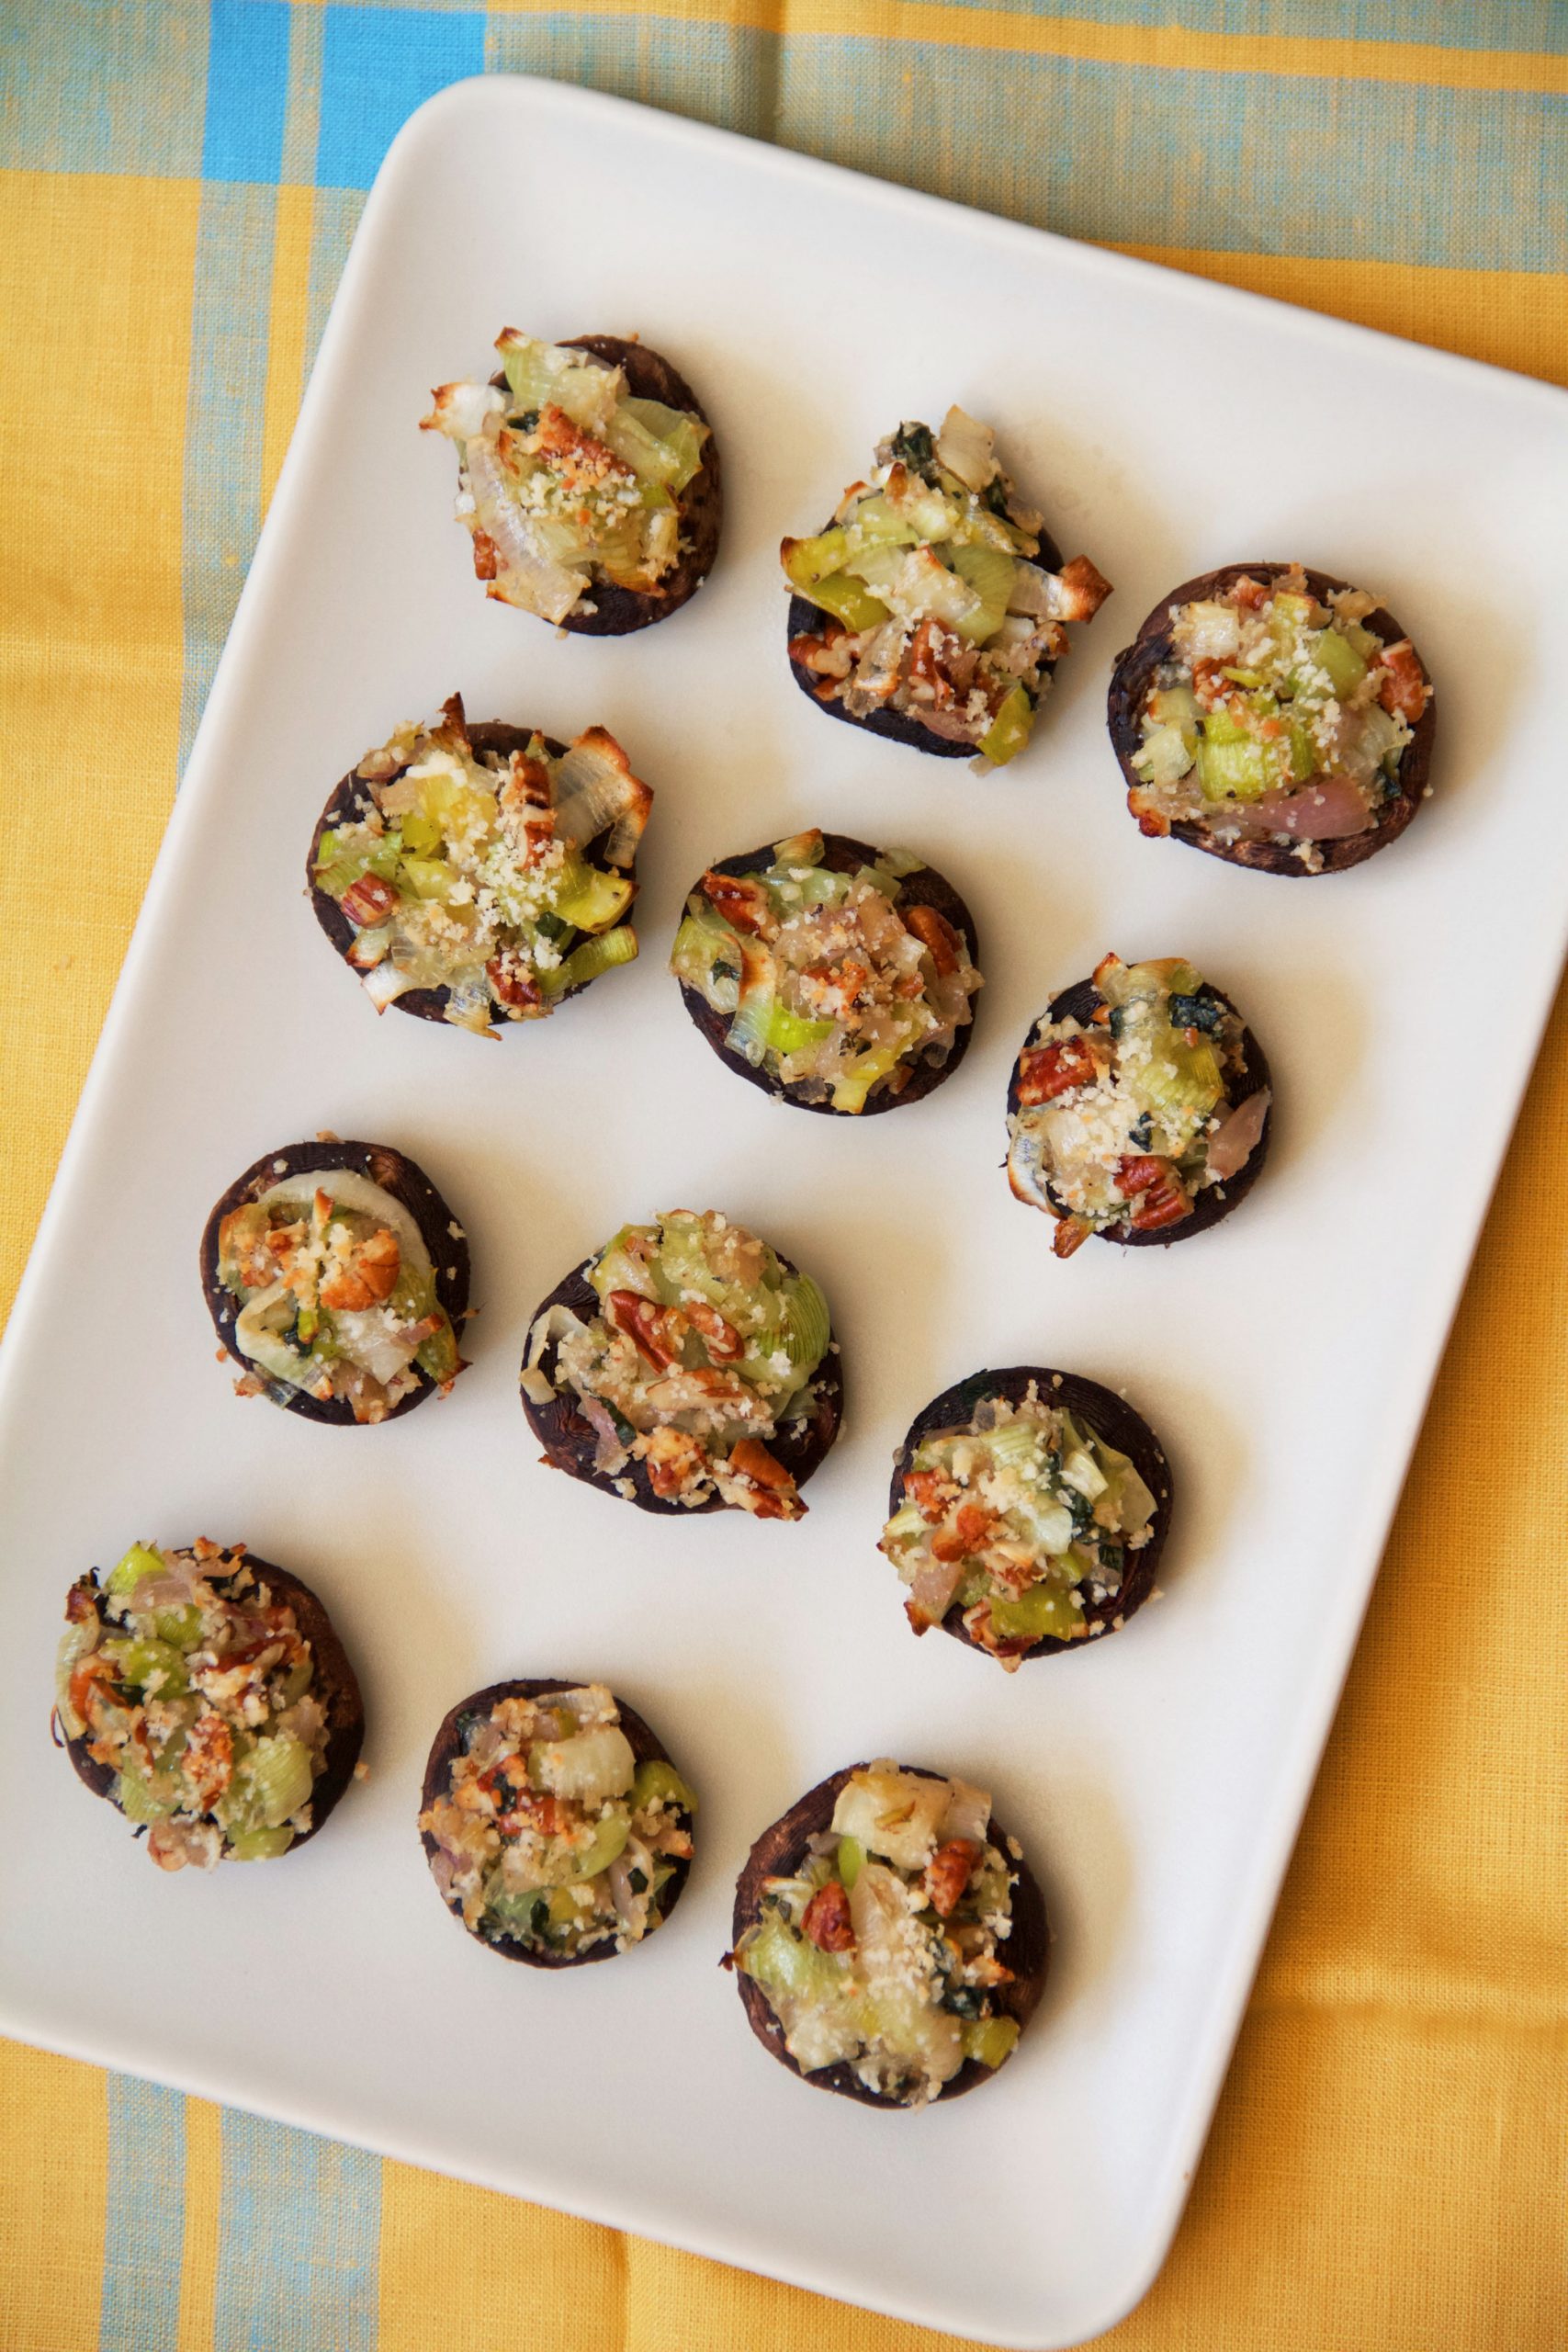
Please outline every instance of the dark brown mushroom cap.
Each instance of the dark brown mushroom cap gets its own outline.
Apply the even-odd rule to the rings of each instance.
[[[756,1839],[738,1881],[732,1921],[732,1950],[761,1917],[763,1885],[770,1877],[794,1875],[806,1860],[810,1837],[829,1832],[838,1794],[863,1763],[842,1769],[810,1790]],[[1013,1972],[1013,1982],[996,1990],[995,2015],[1013,2018],[1022,2032],[1039,2002],[1047,1975],[1050,1939],[1043,1894],[1027,1862],[1011,1856],[1007,1833],[993,1815],[987,1832],[988,1843],[1004,1856],[1016,1882],[1011,1890],[1011,1923],[1008,1936],[997,1941],[997,1957]],[[785,2048],[783,2030],[763,1989],[738,1968],[735,1980],[752,2031],[773,2057],[806,2082],[881,2109],[902,2109],[908,2103],[872,2091],[856,2078],[847,2060],[807,2073]],[[940,2100],[959,2097],[999,2071],[969,2058],[936,2095]],[[906,1763],[897,1769],[931,1780],[948,1776]]]
[[[591,583],[588,601],[595,609],[574,608],[558,626],[572,633],[603,636],[624,635],[665,619],[691,600],[714,566],[724,516],[721,469],[716,439],[710,428],[698,472],[678,495],[682,548],[676,566],[665,575],[658,593],[637,592],[607,581]],[[683,377],[661,355],[639,342],[606,335],[589,335],[568,339],[561,347],[579,349],[625,373],[630,394],[689,413],[706,424],[706,413]],[[490,379],[496,388],[506,388],[503,369]]]
[[[327,1749],[311,1790],[311,1827],[296,1835],[285,1853],[291,1853],[317,1834],[351,1781],[364,1737],[364,1705],[356,1677],[325,1608],[312,1589],[293,1574],[251,1555],[231,1549],[222,1551],[209,1577],[215,1589],[228,1596],[236,1577],[248,1567],[257,1586],[265,1588],[273,1601],[291,1606],[299,1630],[310,1645],[314,1668],[311,1690],[325,1713],[328,1728]],[[116,1770],[90,1757],[86,1733],[63,1743],[78,1776],[94,1793],[118,1806]],[[78,1579],[72,1591],[85,1593],[104,1623],[102,1593],[96,1570]],[[249,1587],[237,1600],[258,1597]]]
[[[1159,666],[1171,656],[1171,607],[1196,601],[1220,598],[1245,575],[1269,583],[1294,568],[1286,562],[1231,563],[1182,583],[1165,596],[1145,619],[1134,641],[1117,656],[1109,690],[1108,720],[1112,745],[1129,789],[1144,789],[1132,758],[1142,745],[1141,713]],[[1376,825],[1362,834],[1319,843],[1322,874],[1342,871],[1360,864],[1401,835],[1421,806],[1427,785],[1436,720],[1436,703],[1430,696],[1398,763],[1397,790],[1389,799]],[[1204,821],[1186,820],[1171,824],[1172,837],[1230,863],[1274,874],[1299,876],[1311,873],[1291,849],[1268,839],[1220,842]],[[1388,646],[1401,641],[1407,634],[1386,608],[1378,607],[1361,624]],[[1321,603],[1351,584],[1308,568],[1303,574],[1312,594]],[[1421,676],[1431,685],[1424,662]]]
[[[353,769],[337,784],[314,830],[306,864],[307,887],[318,922],[337,952],[345,959],[358,933],[339,903],[315,883],[316,865],[323,835],[335,825],[358,821],[376,806],[369,785]],[[502,722],[468,723],[466,730],[474,754],[493,753],[506,760],[513,751],[525,752],[536,731]],[[391,1001],[394,1009],[428,1021],[444,1022],[452,991],[446,987],[411,989]],[[551,758],[563,757],[567,747],[547,735],[541,738]],[[555,1001],[557,1008],[592,983],[582,983],[564,989]],[[376,779],[379,786],[394,781],[406,772],[407,762],[390,776]],[[502,1019],[497,1025],[502,1034],[522,1024]],[[630,865],[618,869],[635,877],[635,855]],[[585,845],[585,854],[592,854],[592,842]]]
[[[942,738],[908,712],[886,707],[859,718],[847,711],[840,695],[818,696],[812,673],[791,660],[789,666],[798,686],[818,707],[835,718],[936,757],[974,759],[977,754],[977,744]],[[803,594],[791,594],[786,618],[786,646],[803,635],[818,635],[834,618]],[[1064,560],[1055,540],[1043,528],[1035,560],[1048,570],[1059,571]],[[1055,661],[1040,664],[1044,680],[1055,674]],[[834,527],[831,516],[820,530]]]
[[[435,1291],[458,1339],[468,1299],[470,1270],[468,1242],[448,1204],[417,1164],[393,1148],[357,1141],[297,1142],[264,1155],[225,1191],[209,1216],[200,1245],[201,1285],[219,1339],[243,1373],[259,1374],[257,1368],[231,1344],[232,1325],[241,1304],[219,1278],[219,1235],[224,1218],[235,1209],[258,1200],[284,1177],[338,1168],[355,1170],[394,1197],[412,1217],[425,1243],[434,1273]],[[357,1426],[347,1398],[321,1399],[269,1381],[265,1392],[271,1402],[313,1419],[340,1426]],[[385,1418],[389,1420],[416,1407],[438,1385],[412,1365],[421,1385],[392,1406]]]
[[[883,1085],[873,1090],[860,1114],[837,1112],[830,1102],[807,1099],[796,1085],[784,1086],[775,1074],[729,1048],[726,1042],[732,1017],[716,1012],[697,989],[682,979],[680,983],[682,1000],[691,1020],[726,1066],[766,1093],[796,1107],[837,1116],[864,1117],[923,1099],[956,1069],[967,1051],[974,1029],[972,1000],[970,1020],[959,1027],[944,1060],[934,1062],[919,1057],[899,1066],[911,1071],[906,1086],[895,1093]],[[970,962],[979,967],[977,932],[970,910],[953,886],[933,867],[924,866],[900,879],[897,907],[930,906],[942,915],[964,940]],[[875,862],[884,853],[852,837],[824,832],[823,867],[847,875]],[[776,844],[766,844],[752,852],[723,860],[706,870],[740,877],[765,869],[773,860]]]
[[[445,1717],[433,1743],[422,1787],[421,1815],[449,1790],[452,1767],[464,1749],[466,1724],[470,1718],[489,1715],[500,1702],[510,1697],[533,1701],[586,1686],[560,1679],[527,1679],[499,1681],[459,1702]],[[460,1900],[443,1896],[446,1908],[477,1941],[503,1957],[536,1968],[555,1970],[620,1957],[611,1938],[573,1955],[536,1950],[503,1932],[490,1937],[466,1926]],[[653,1761],[671,1762],[667,1751],[643,1717],[615,1693],[619,1721],[637,1764]],[[672,1871],[662,1892],[659,1916],[661,1923],[668,1919],[685,1886],[691,1867],[690,1860],[671,1858]],[[421,1829],[421,1840],[433,1871],[441,1848],[430,1832]],[[651,1928],[637,1941],[647,1941]]]
[[[1218,1184],[1205,1186],[1196,1194],[1191,1213],[1173,1227],[1140,1232],[1127,1223],[1095,1229],[1099,1238],[1125,1247],[1166,1247],[1212,1228],[1236,1208],[1254,1185],[1268,1156],[1273,1119],[1271,1102],[1258,1142],[1238,1173]],[[1243,1062],[1239,1072],[1226,1080],[1226,1100],[1232,1108],[1272,1083],[1267,1057],[1252,1032],[1244,1023],[1238,1047]],[[1049,1023],[1070,1017],[1088,1026],[1104,1000],[1091,978],[1074,984],[1053,999],[1044,1017]],[[1007,1102],[1010,1122],[1018,1110],[1022,1053],[1030,1048],[1027,1038],[1010,1077]],[[1234,1014],[1237,1009],[1223,992],[1205,979],[1204,989]],[[1062,1216],[1070,1214],[1047,1182],[1045,1189]]]
[[[1035,1365],[976,1373],[942,1392],[915,1419],[897,1449],[889,1493],[889,1519],[904,1505],[903,1479],[921,1442],[937,1433],[973,1429],[976,1408],[987,1398],[1001,1398],[1015,1406],[1022,1403],[1032,1384],[1043,1403],[1069,1410],[1133,1463],[1156,1502],[1149,1539],[1144,1546],[1125,1553],[1121,1590],[1097,1602],[1087,1584],[1077,1588],[1087,1623],[1099,1631],[1072,1641],[1048,1637],[1016,1654],[1024,1659],[1081,1649],[1126,1623],[1152,1592],[1169,1527],[1173,1479],[1165,1452],[1148,1423],[1120,1395],[1088,1378]],[[987,1656],[964,1624],[962,1610],[956,1600],[941,1622],[941,1630]]]
[[[537,1406],[521,1390],[523,1408],[549,1464],[621,1500],[620,1481],[631,1480],[636,1506],[649,1512],[690,1517],[735,1508],[716,1492],[700,1503],[689,1506],[654,1493],[644,1461],[633,1460],[614,1476],[593,1468],[597,1434],[573,1406],[574,1392],[562,1387],[549,1405]],[[797,1487],[803,1487],[831,1449],[842,1418],[843,1389],[840,1354],[830,1335],[829,1349],[815,1374],[816,1402],[809,1419],[783,1423],[766,1445],[776,1460],[792,1474]],[[528,1320],[529,1336],[541,1315],[558,1303],[585,1322],[603,1316],[603,1306],[585,1275],[591,1259],[570,1272],[542,1301]],[[558,1347],[553,1340],[544,1351],[538,1367],[553,1384]],[[786,1273],[798,1271],[782,1253],[775,1253]]]

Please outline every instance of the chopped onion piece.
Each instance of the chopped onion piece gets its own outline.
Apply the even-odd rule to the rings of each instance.
[[[974,492],[982,492],[994,479],[998,469],[994,454],[995,431],[954,405],[949,410],[934,446],[939,463]]]

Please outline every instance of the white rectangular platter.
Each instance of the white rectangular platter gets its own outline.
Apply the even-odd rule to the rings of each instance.
[[[1429,1386],[1562,959],[1568,876],[1557,640],[1568,598],[1568,408],[1544,388],[1096,252],[596,96],[492,79],[433,100],[396,141],[368,206],[15,1318],[0,1395],[0,1546],[12,1698],[0,1723],[0,2029],[941,2327],[1012,2346],[1065,2346],[1111,2324],[1155,2276],[1191,2177]],[[753,1835],[829,1770],[885,1752],[989,1785],[1043,1880],[1057,1937],[1047,1997],[1014,2063],[976,2097],[906,2118],[818,2095],[763,2057],[721,1970],[733,1878]],[[615,731],[659,795],[645,848],[641,962],[500,1045],[371,1010],[321,938],[300,885],[311,825],[334,779],[404,716],[427,716],[457,686],[473,716]],[[1439,683],[1437,796],[1402,844],[1349,876],[1290,885],[1138,836],[1102,726],[1110,660],[1163,590],[1225,560],[1297,557],[1383,593]],[[47,1738],[51,1660],[66,1585],[140,1536],[176,1542],[234,1538],[307,1576],[333,1608],[367,1687],[370,1780],[288,1867],[163,1877]],[[723,1206],[818,1276],[843,1343],[850,1419],[800,1525],[653,1520],[539,1467],[514,1385],[531,1306],[620,1223],[671,1205]],[[891,424],[955,401],[995,422],[1020,485],[1117,589],[1065,663],[1030,752],[988,780],[823,720],[787,673],[777,539],[816,526]],[[729,498],[719,567],[688,612],[629,640],[569,639],[479,595],[452,511],[451,449],[414,430],[432,384],[482,369],[503,323],[547,335],[636,330],[689,374],[718,431]],[[818,822],[926,854],[976,910],[987,984],[964,1069],[923,1105],[866,1123],[797,1116],[735,1080],[697,1039],[663,964],[685,888],[709,860]],[[893,1444],[930,1395],[976,1367],[1021,1361],[1070,1367],[1124,1388],[1166,1441],[1179,1492],[1162,1602],[1097,1649],[1004,1675],[955,1642],[910,1639],[878,1537]],[[500,1965],[444,1916],[412,1826],[426,1744],[450,1702],[501,1675],[604,1677],[649,1715],[703,1796],[698,1867],[670,1930],[618,1964],[553,1976]],[[195,1276],[208,1207],[253,1157],[321,1127],[398,1144],[427,1167],[470,1232],[479,1314],[455,1395],[374,1432],[325,1429],[231,1394]],[[1107,950],[1190,956],[1243,1006],[1277,1073],[1274,1156],[1241,1215],[1168,1254],[1092,1244],[1066,1264],[1000,1174],[1006,1074],[1031,1020]]]

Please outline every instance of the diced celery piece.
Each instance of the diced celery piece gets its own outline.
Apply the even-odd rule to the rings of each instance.
[[[196,1647],[201,1639],[201,1612],[192,1604],[176,1608],[156,1610],[153,1614],[153,1627],[158,1639],[182,1653]]]
[[[1017,571],[1017,560],[1011,553],[984,546],[952,545],[941,550],[954,571],[976,590],[981,601],[976,611],[957,625],[961,633],[970,642],[980,646],[999,628],[1008,610]]]
[[[1195,755],[1195,739],[1176,723],[1157,725],[1145,734],[1138,751],[1134,753],[1132,763],[1146,784],[1155,788],[1174,785],[1191,769]]]
[[[860,1114],[874,1086],[895,1069],[909,1047],[911,1041],[908,1036],[862,1053],[844,1065],[842,1075],[834,1082],[831,1100],[836,1112]]]
[[[582,1916],[569,1885],[556,1885],[547,1898],[547,1917],[549,1928],[558,1932],[572,1928]]]
[[[847,1889],[852,1890],[865,1859],[865,1849],[856,1838],[846,1836],[840,1838],[836,1858],[838,1876]]]
[[[1319,764],[1316,744],[1310,727],[1302,719],[1292,715],[1286,719],[1286,734],[1291,778],[1293,783],[1303,782],[1317,772]]]
[[[129,1595],[146,1577],[163,1574],[164,1566],[161,1554],[156,1549],[138,1544],[131,1546],[109,1575],[105,1587],[107,1592],[118,1595]]]
[[[556,897],[555,910],[569,924],[592,934],[608,928],[625,914],[635,894],[636,884],[626,876],[606,873],[581,865],[581,870]]]
[[[889,608],[877,598],[863,582],[847,571],[830,573],[801,591],[812,603],[843,623],[847,628],[856,633],[880,626],[890,617]]]
[[[771,1994],[788,1997],[808,2006],[835,2003],[843,1989],[843,1974],[837,1963],[773,1913],[767,1917],[752,1937],[737,1951],[737,1965]]]
[[[440,1383],[455,1378],[459,1366],[459,1356],[457,1340],[451,1323],[444,1315],[440,1328],[423,1340],[416,1351],[415,1363],[430,1380]]]
[[[1359,624],[1340,621],[1337,625],[1348,642],[1370,666],[1381,650],[1382,642],[1375,633]]]
[[[979,754],[993,765],[1006,764],[1022,750],[1030,739],[1034,720],[1034,706],[1021,683],[1011,688],[1000,705],[978,747]]]
[[[906,1503],[897,1511],[885,1526],[882,1543],[885,1549],[890,1544],[900,1545],[917,1540],[921,1536],[926,1523],[917,1506]]]
[[[1005,1638],[1072,1640],[1083,1634],[1086,1630],[1082,1606],[1076,1592],[1054,1582],[1035,1584],[1017,1599],[993,1599],[989,1611],[993,1630]],[[1081,1554],[1070,1551],[1050,1566],[1064,1576],[1080,1579],[1089,1566]]]
[[[1335,697],[1341,699],[1348,696],[1366,675],[1369,664],[1367,661],[1337,628],[1330,627],[1318,631],[1309,641],[1312,657],[1327,676]]]
[[[553,999],[570,988],[586,985],[607,970],[636,959],[638,945],[634,929],[624,923],[582,941],[555,970],[541,976],[541,985],[546,994]]]
[[[421,900],[446,900],[457,877],[455,868],[443,859],[406,855],[400,862],[398,881]]]
[[[385,832],[369,851],[341,852],[335,832],[323,832],[313,874],[318,886],[329,896],[340,899],[353,883],[369,873],[389,883],[394,878],[402,847],[401,828],[391,829]]]
[[[975,2059],[991,2070],[1000,2066],[1010,2054],[1019,2038],[1020,2027],[1012,2018],[992,2018],[986,2019],[967,2019],[961,2025],[964,2059]]]
[[[401,820],[400,828],[404,850],[417,856],[430,855],[439,849],[442,838],[440,828],[429,817],[412,809]]]
[[[1207,730],[1198,746],[1199,780],[1205,799],[1216,803],[1228,799],[1258,800],[1274,780],[1273,764],[1263,744],[1252,739],[1215,741]]]
[[[543,1889],[516,1892],[498,1888],[496,1892],[487,1894],[485,1911],[509,1934],[523,1940],[538,1932],[538,1914],[547,1907],[548,1897]]]
[[[634,1812],[660,1798],[694,1815],[698,1808],[696,1796],[671,1763],[662,1758],[644,1761],[637,1766],[631,1789],[631,1803]]]
[[[138,1640],[130,1641],[124,1648],[121,1671],[124,1679],[143,1691],[155,1683],[155,1695],[160,1698],[182,1697],[189,1689],[189,1680],[182,1653],[163,1640]]]
[[[436,828],[438,838],[450,841],[460,835],[481,835],[496,823],[499,805],[494,796],[446,774],[434,774],[419,780],[419,812]]]
[[[1264,673],[1258,671],[1231,666],[1225,666],[1223,671],[1224,677],[1247,689],[1258,689],[1264,684]]]
[[[1149,717],[1157,724],[1175,724],[1194,740],[1198,731],[1200,714],[1196,695],[1190,686],[1180,684],[1165,689],[1157,689],[1149,696],[1147,707]]]
[[[272,1827],[264,1827],[243,1831],[228,1842],[228,1853],[231,1859],[241,1861],[254,1861],[277,1858],[287,1852],[294,1840],[295,1833],[292,1827],[285,1824]]]
[[[575,1855],[572,1865],[574,1876],[580,1880],[591,1878],[608,1869],[625,1849],[630,1835],[629,1815],[618,1811],[601,1822],[591,1843]]]

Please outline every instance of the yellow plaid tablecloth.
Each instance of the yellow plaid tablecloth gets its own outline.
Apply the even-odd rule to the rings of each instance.
[[[528,70],[590,83],[1483,358],[1568,382],[1568,6],[1537,0],[1062,0],[1050,14],[1024,0],[602,0],[593,8],[366,6],[333,0],[15,0],[0,23],[0,560],[8,818],[0,842],[0,1308],[9,1302],[62,1143],[364,192],[392,131],[422,97],[472,71]],[[1563,2143],[1568,1942],[1562,1688],[1568,1582],[1559,1564],[1568,1508],[1568,1291],[1560,1251],[1568,1021],[1560,1006],[1477,1261],[1189,2211],[1159,2283],[1109,2342],[1128,2352],[1546,2352],[1568,2342]],[[944,2339],[95,2070],[0,2043],[0,2352],[958,2352]],[[1490,1435],[1486,1482],[1474,1476],[1476,1428]]]

